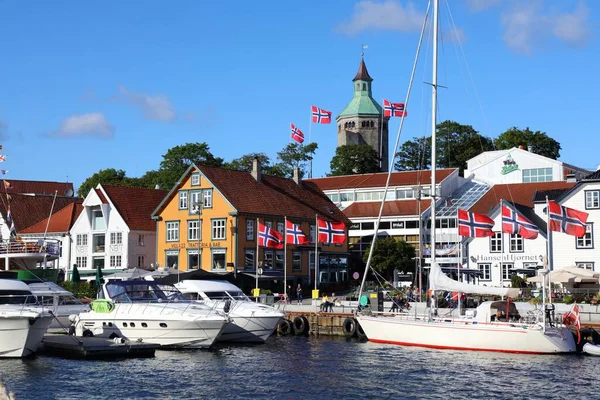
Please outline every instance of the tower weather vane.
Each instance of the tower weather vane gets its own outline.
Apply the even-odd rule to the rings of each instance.
[[[368,45],[364,44],[362,44],[361,47],[361,58],[364,57],[364,50],[368,48]]]

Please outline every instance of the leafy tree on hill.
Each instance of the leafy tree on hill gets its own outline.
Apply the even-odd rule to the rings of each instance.
[[[560,155],[561,146],[559,142],[551,138],[544,132],[537,131],[533,132],[528,127],[523,130],[513,127],[499,135],[500,136],[493,141],[497,149],[508,149],[522,145],[526,150],[528,146],[532,146],[532,152],[553,159],[558,159]]]
[[[117,170],[113,168],[109,168],[98,171],[84,181],[80,186],[78,190],[78,196],[84,198],[86,197],[90,190],[94,188],[99,184],[130,186],[139,186],[139,185],[135,178],[127,178],[124,170]]]
[[[372,173],[380,171],[378,152],[369,145],[344,145],[336,148],[336,153],[330,163],[331,175],[336,176],[358,174]]]
[[[315,153],[318,147],[317,143],[311,143],[304,145],[294,142],[295,143],[290,143],[279,152],[277,153],[279,162],[273,166],[273,171],[275,175],[291,178],[293,175],[293,171],[296,167],[300,169],[300,176],[303,177],[308,175],[309,161],[313,159]]]
[[[405,171],[429,169],[431,162],[431,148],[430,143],[432,142],[425,137],[416,138],[412,141],[407,141],[402,144],[400,150],[397,154],[397,160],[394,165],[395,171]]]
[[[218,167],[222,166],[224,159],[216,157],[210,152],[208,143],[189,143],[171,148],[164,155],[156,175],[157,182],[163,188],[167,190],[174,186],[178,180],[185,171],[192,163],[201,164]]]

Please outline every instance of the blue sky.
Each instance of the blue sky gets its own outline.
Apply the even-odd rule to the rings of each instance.
[[[365,62],[373,79],[374,98],[404,101],[426,1],[378,1],[331,0],[323,2],[159,1],[85,2],[61,1],[29,3],[4,1],[0,6],[0,140],[6,160],[0,167],[9,171],[5,178],[81,182],[99,170],[112,167],[126,170],[128,176],[138,176],[159,166],[161,155],[174,146],[190,142],[207,142],[214,155],[230,160],[251,152],[264,152],[272,158],[290,141],[289,124],[294,123],[308,136],[311,104],[339,113],[352,98],[352,79],[359,65],[361,45],[366,43]],[[561,160],[593,170],[599,163],[597,125],[592,119],[598,106],[597,70],[600,54],[597,37],[600,5],[590,1],[450,0],[453,26],[445,0],[441,0],[440,84],[448,87],[440,92],[439,121],[450,119],[473,126],[481,133],[492,138],[513,126],[544,131],[562,144]],[[431,80],[431,45],[426,43],[419,63],[401,141],[429,134],[430,88],[423,83]],[[337,144],[336,125],[312,125],[311,139],[320,145],[314,161],[314,176],[325,176]],[[391,123],[390,141],[393,146],[398,126],[398,119]]]

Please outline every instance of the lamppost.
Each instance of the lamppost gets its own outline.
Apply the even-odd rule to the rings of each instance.
[[[194,213],[198,214],[197,229],[197,238],[198,242],[197,255],[197,266],[199,270],[200,268],[201,240],[201,222],[202,208],[203,204],[202,203],[202,199],[199,199],[193,203],[194,209]]]

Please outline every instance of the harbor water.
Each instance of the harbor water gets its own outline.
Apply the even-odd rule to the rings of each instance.
[[[431,350],[361,342],[354,339],[327,337],[292,337],[271,337],[266,344],[249,346],[221,345],[209,350],[181,351],[157,351],[153,358],[112,361],[91,361],[69,360],[40,355],[31,359],[0,360],[3,380],[18,399],[300,399],[464,399],[517,398],[540,399],[597,398],[596,380],[600,373],[600,359],[584,355],[539,356]]]

